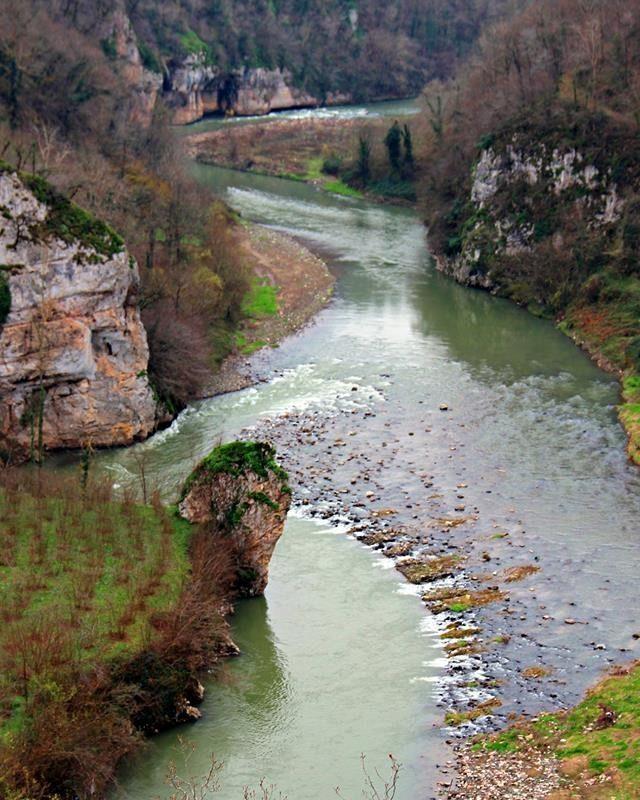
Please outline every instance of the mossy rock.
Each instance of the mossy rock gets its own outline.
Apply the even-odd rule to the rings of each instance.
[[[47,217],[43,222],[33,226],[31,232],[35,239],[44,239],[53,236],[69,244],[80,242],[85,248],[94,250],[101,255],[110,258],[123,251],[125,241],[106,224],[75,204],[55,189],[43,178],[35,175],[20,173],[19,177],[39,201],[48,208]]]
[[[267,478],[270,471],[282,481],[288,491],[288,476],[286,472],[276,461],[276,451],[270,444],[263,442],[250,442],[235,441],[217,446],[198,466],[188,478],[182,490],[181,499],[184,499],[195,482],[203,476],[211,476],[223,473],[238,477],[251,471],[262,478]]]

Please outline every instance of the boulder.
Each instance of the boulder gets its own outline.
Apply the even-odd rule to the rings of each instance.
[[[225,538],[234,555],[236,571],[235,594],[241,597],[261,596],[267,587],[270,560],[277,542],[282,534],[287,513],[291,504],[291,493],[286,472],[276,462],[274,449],[265,442],[231,442],[215,448],[209,456],[202,461],[186,482],[179,505],[179,513],[190,522],[208,525],[212,535]]]

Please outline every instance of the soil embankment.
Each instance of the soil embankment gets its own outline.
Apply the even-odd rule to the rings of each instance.
[[[388,120],[377,120],[333,118],[308,118],[298,119],[271,120],[260,123],[227,125],[217,130],[193,135],[187,138],[187,148],[189,155],[199,161],[237,169],[285,177],[306,177],[309,171],[309,163],[325,152],[331,152],[346,157],[355,153],[358,134],[365,130],[373,134],[388,127]]]

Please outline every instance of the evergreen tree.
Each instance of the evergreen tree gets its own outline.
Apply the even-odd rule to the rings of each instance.
[[[361,135],[359,138],[358,151],[357,174],[363,184],[368,184],[370,177],[370,167],[371,145],[367,137]]]
[[[400,168],[401,149],[402,141],[402,130],[397,120],[396,119],[385,137],[385,143],[388,153],[389,162],[393,171],[397,172]]]
[[[407,124],[404,124],[402,131],[402,138],[404,149],[404,165],[411,169],[414,167],[413,145],[411,132]]]

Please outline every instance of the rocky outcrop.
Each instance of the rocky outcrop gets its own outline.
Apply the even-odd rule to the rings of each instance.
[[[140,52],[140,45],[122,0],[115,0],[110,13],[106,15],[101,25],[99,37],[104,46],[111,53],[117,72],[128,86],[128,117],[132,122],[145,126],[150,125],[158,97],[162,89],[163,77],[159,72],[153,71],[145,67]]]
[[[0,276],[7,293],[7,313],[0,317],[0,448],[14,459],[26,458],[34,447],[46,450],[92,446],[125,445],[148,435],[156,425],[156,403],[146,375],[148,359],[147,339],[137,304],[138,270],[119,237],[105,225],[60,196],[40,178],[20,176],[5,166],[0,172]]]
[[[501,258],[529,254],[543,239],[550,238],[559,250],[563,247],[561,220],[573,213],[586,220],[589,228],[595,230],[614,226],[622,217],[625,203],[609,170],[601,170],[575,147],[549,147],[543,143],[529,144],[515,135],[510,141],[500,146],[490,146],[483,149],[473,169],[473,177],[456,254],[448,257],[441,255],[436,257],[437,268],[466,285],[492,290],[501,288],[495,268]]]
[[[270,559],[283,530],[287,512],[292,501],[286,473],[277,465],[273,448],[269,444],[250,442],[232,442],[218,447],[199,465],[186,482],[179,507],[180,514],[191,523],[209,524],[211,535],[227,539],[234,556],[236,572],[235,591],[238,596],[247,597],[262,595],[267,585]]]
[[[181,62],[170,65],[164,89],[164,98],[173,111],[175,124],[187,124],[198,120],[207,114],[218,113],[243,116],[262,115],[273,111],[294,108],[318,106],[322,104],[331,105],[350,102],[350,95],[334,93],[324,98],[316,97],[294,85],[293,77],[288,70],[257,68],[224,72],[207,64],[204,55],[194,53]]]

